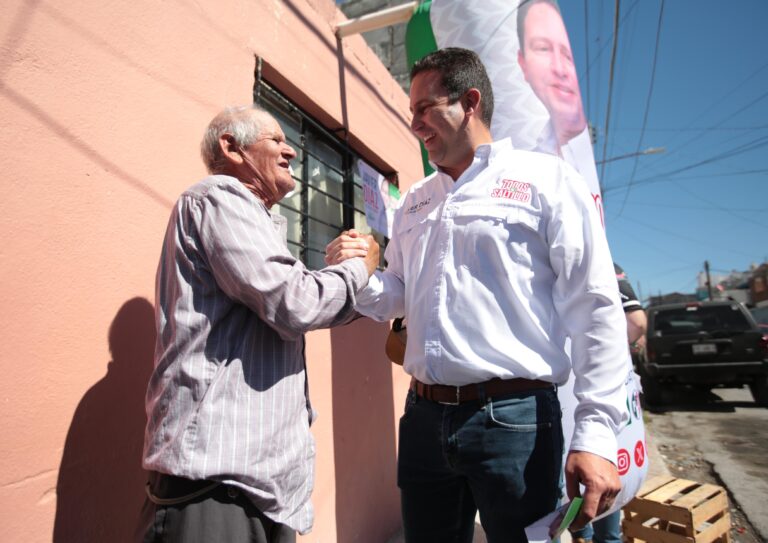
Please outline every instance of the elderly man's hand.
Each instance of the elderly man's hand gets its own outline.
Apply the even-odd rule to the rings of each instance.
[[[621,489],[621,483],[616,466],[605,458],[592,453],[581,451],[570,451],[567,458],[565,472],[567,495],[572,499],[579,495],[579,483],[584,484],[583,503],[579,516],[575,519],[570,528],[572,530],[578,530],[593,520],[597,516],[610,508]]]
[[[378,244],[371,235],[364,235],[355,230],[349,230],[344,232],[326,246],[326,252],[325,261],[327,265],[338,264],[350,258],[359,257],[363,258],[368,272],[369,276],[375,271],[379,263],[380,255],[380,249]]]

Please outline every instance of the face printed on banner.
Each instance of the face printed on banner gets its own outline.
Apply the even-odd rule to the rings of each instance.
[[[524,20],[524,38],[518,54],[518,61],[526,80],[549,112],[559,142],[562,146],[585,129],[586,121],[583,111],[577,76],[567,33],[561,15],[553,5],[543,2],[531,6]]]

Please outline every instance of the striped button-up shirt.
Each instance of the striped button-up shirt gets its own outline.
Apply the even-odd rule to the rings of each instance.
[[[182,194],[174,209],[168,226],[156,278],[156,309],[157,337],[154,371],[148,386],[146,405],[148,419],[143,460],[144,468],[195,480],[208,479],[239,487],[267,517],[304,533],[311,529],[313,518],[310,495],[313,486],[315,445],[309,429],[311,415],[305,370],[304,332],[348,322],[353,316],[354,294],[368,282],[364,263],[358,258],[318,271],[309,271],[289,253],[285,239],[285,218],[273,214],[235,178],[219,175],[208,177]]]

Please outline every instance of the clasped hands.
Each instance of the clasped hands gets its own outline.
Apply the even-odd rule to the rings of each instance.
[[[338,264],[350,258],[358,257],[363,258],[369,276],[373,274],[379,264],[380,256],[380,250],[379,245],[371,235],[364,235],[353,229],[344,232],[338,237],[329,243],[326,247],[325,263],[328,265]]]

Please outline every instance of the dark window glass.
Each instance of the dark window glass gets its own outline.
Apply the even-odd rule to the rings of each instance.
[[[655,316],[654,328],[656,332],[663,336],[672,335],[694,334],[699,332],[740,331],[746,331],[751,329],[751,324],[737,305],[722,305],[720,306],[695,306],[658,311]]]

